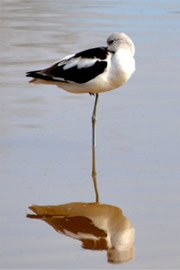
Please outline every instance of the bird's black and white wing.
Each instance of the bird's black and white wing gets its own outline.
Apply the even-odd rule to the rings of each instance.
[[[104,72],[107,66],[107,57],[109,53],[106,47],[98,47],[100,48],[95,48],[83,51],[73,55],[67,56],[56,63],[47,69],[27,72],[26,76],[41,79],[46,81],[50,81],[67,83],[71,83],[82,84],[87,82],[95,78],[99,75]]]

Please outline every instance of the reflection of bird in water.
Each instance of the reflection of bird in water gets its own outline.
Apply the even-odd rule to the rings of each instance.
[[[72,203],[54,206],[42,206],[34,205],[29,207],[36,215],[27,214],[27,217],[31,218],[35,218],[43,220],[52,226],[57,231],[71,237],[82,241],[82,247],[86,249],[99,250],[107,250],[108,261],[112,263],[121,263],[130,261],[134,256],[134,246],[135,230],[128,218],[124,216],[122,210],[119,208],[111,205],[92,203]]]
[[[135,62],[134,58],[135,48],[131,39],[125,33],[112,33],[107,40],[107,47],[101,47],[89,49],[78,53],[67,56],[62,59],[53,65],[46,69],[27,72],[26,76],[35,78],[30,82],[56,85],[64,89],[69,92],[76,93],[85,93],[96,94],[94,108],[92,118],[92,125],[93,133],[92,140],[93,152],[92,156],[93,158],[92,175],[96,192],[96,202],[99,201],[96,182],[96,168],[94,165],[94,153],[96,145],[96,112],[98,100],[98,93],[105,92],[120,87],[129,79],[135,70]]]

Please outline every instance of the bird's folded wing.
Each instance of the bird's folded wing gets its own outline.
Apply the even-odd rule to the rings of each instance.
[[[31,71],[26,74],[29,77],[37,78],[49,81],[70,82],[79,83],[77,84],[85,83],[93,79],[102,73],[103,73],[107,66],[107,57],[108,53],[105,47],[97,48],[91,49],[72,55],[66,57],[62,59],[47,69],[35,71]]]

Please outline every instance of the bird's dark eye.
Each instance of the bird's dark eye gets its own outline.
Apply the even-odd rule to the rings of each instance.
[[[109,45],[113,44],[114,40],[109,40],[108,44],[109,42]]]

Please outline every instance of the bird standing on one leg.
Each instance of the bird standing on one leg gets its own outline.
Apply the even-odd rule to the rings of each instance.
[[[93,136],[92,140],[93,144],[93,168],[92,174],[95,187],[97,189],[96,182],[95,150],[96,144],[96,114],[98,98],[98,94],[104,92],[112,90],[121,86],[129,79],[135,70],[135,61],[134,59],[135,47],[131,39],[126,34],[117,32],[110,35],[107,40],[107,47],[101,47],[89,49],[78,53],[67,56],[46,69],[27,72],[26,76],[34,78],[29,82],[48,84],[53,84],[69,92],[76,93],[85,93],[96,94],[95,102],[92,119]],[[99,202],[98,192],[96,192],[96,201]]]

